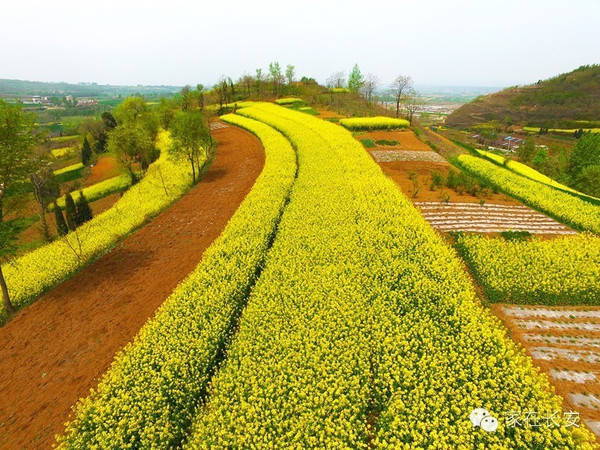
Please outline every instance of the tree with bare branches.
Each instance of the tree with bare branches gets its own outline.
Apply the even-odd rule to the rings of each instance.
[[[377,87],[378,83],[378,78],[373,74],[368,74],[364,81],[362,86],[361,91],[368,103],[371,104],[373,100],[375,91]]]
[[[326,81],[327,87],[334,88],[340,88],[344,87],[345,83],[345,73],[340,71],[340,72],[333,73]]]
[[[399,75],[392,84],[392,89],[395,100],[396,106],[396,117],[399,117],[400,113],[400,104],[405,101],[406,93],[407,95],[408,90],[412,88],[412,80],[410,76]]]
[[[410,87],[406,92],[405,102],[404,103],[407,115],[407,119],[412,126],[413,119],[416,111],[418,111],[422,103],[422,98],[414,88]]]

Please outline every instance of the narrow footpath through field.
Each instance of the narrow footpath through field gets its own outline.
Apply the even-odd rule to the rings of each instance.
[[[144,227],[121,242],[117,247],[22,311],[0,330],[0,448],[49,448],[54,441],[55,434],[60,433],[74,403],[96,385],[100,375],[108,368],[116,352],[131,340],[140,328],[179,283],[200,261],[204,251],[220,233],[249,191],[264,165],[264,153],[260,141],[249,133],[231,126],[215,128],[214,135],[219,143],[216,159],[201,182],[186,195]]]

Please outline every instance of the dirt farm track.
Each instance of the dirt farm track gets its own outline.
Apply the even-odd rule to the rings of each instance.
[[[230,126],[216,130],[214,135],[219,143],[216,158],[203,180],[186,195],[148,224],[121,242],[117,247],[22,311],[0,330],[0,449],[51,448],[55,434],[60,433],[74,403],[88,392],[111,363],[116,352],[132,339],[140,328],[179,283],[200,261],[204,251],[220,233],[250,189],[264,164],[264,154],[260,140],[245,131]]]

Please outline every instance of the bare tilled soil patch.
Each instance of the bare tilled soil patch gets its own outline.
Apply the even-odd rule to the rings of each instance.
[[[459,191],[446,187],[432,187],[432,181],[435,176],[439,175],[446,177],[450,170],[458,171],[447,162],[431,161],[395,161],[391,162],[378,162],[384,173],[392,179],[407,196],[415,202],[429,201],[455,203],[459,202],[479,204],[483,198],[472,195],[465,191]],[[499,193],[488,192],[483,199],[486,203],[513,205],[520,204],[511,198]],[[418,186],[418,191],[415,197],[415,180]]]
[[[586,424],[596,435],[600,437],[600,307],[583,306],[569,307],[524,306],[500,304],[494,304],[490,307],[510,331],[511,337],[522,346],[533,359],[535,364],[548,374],[550,380],[563,399],[565,409],[579,413],[582,424]]]
[[[377,145],[379,149],[399,149],[410,150],[433,151],[429,145],[419,139],[412,130],[398,130],[394,131],[376,131],[361,133],[358,137],[361,139],[370,139],[377,143],[377,141],[388,141],[388,145]],[[391,144],[394,140],[398,144]]]
[[[370,152],[376,162],[408,161],[429,161],[443,163],[448,163],[440,155],[432,151],[423,151],[401,150],[372,150]]]
[[[376,142],[381,139],[400,142],[413,149],[398,149],[381,145],[368,151],[385,173],[397,183],[402,191],[413,201],[433,227],[444,233],[461,231],[494,234],[506,231],[524,231],[539,235],[555,236],[576,233],[575,231],[549,217],[530,208],[511,198],[499,193],[495,193],[488,189],[466,189],[462,186],[440,181],[449,178],[450,171],[454,171],[455,178],[459,170],[451,166],[442,156],[430,149],[428,145],[420,141],[411,130],[403,131],[362,133],[356,136],[358,140],[368,138]]]
[[[458,231],[488,233],[507,231],[525,231],[536,234],[549,234],[554,235],[575,234],[575,231],[549,217],[522,205],[507,205],[488,203],[483,204],[467,203],[423,202],[414,202],[421,211],[426,220],[435,228],[444,232]]]

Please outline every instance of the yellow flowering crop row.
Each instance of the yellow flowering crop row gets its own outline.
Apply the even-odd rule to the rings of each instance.
[[[330,87],[329,92],[334,93],[349,93],[350,91],[350,89],[346,88],[331,88]]]
[[[57,176],[68,173],[69,172],[76,171],[84,168],[84,166],[82,162],[74,164],[68,166],[54,171],[54,175]]]
[[[447,246],[347,130],[317,118],[270,104],[258,104],[237,113],[265,122],[283,132],[298,150],[298,177],[264,269],[249,298],[225,362],[213,378],[207,403],[199,409],[188,445],[194,448],[370,448],[559,448],[585,446],[594,440],[587,431],[561,426],[557,428],[508,429],[501,417],[510,410],[561,411],[561,400],[552,393],[547,378],[536,371],[531,362],[506,335],[498,321],[478,304],[472,287],[455,253]],[[501,420],[496,434],[473,428],[468,418],[472,409],[484,406]]]
[[[287,105],[295,103],[300,103],[304,101],[300,98],[294,97],[284,97],[286,98],[282,98],[275,100],[275,103],[279,105]]]
[[[570,129],[551,128],[547,130],[552,133],[572,134],[579,130],[578,128]],[[529,133],[539,133],[540,129],[539,127],[530,127],[524,126],[523,130]],[[583,128],[583,132],[600,133],[600,128]]]
[[[26,254],[9,264],[4,264],[3,269],[14,306],[22,307],[31,302],[46,290],[61,282],[98,255],[109,248],[117,241],[144,223],[178,198],[188,189],[192,181],[188,165],[183,162],[174,162],[169,159],[166,150],[169,143],[168,133],[161,133],[159,145],[162,154],[157,161],[150,166],[144,178],[129,190],[110,208],[66,236]],[[6,313],[0,305],[0,322],[5,319]]]
[[[359,117],[340,119],[339,123],[346,128],[350,130],[365,130],[388,129],[404,128],[409,126],[408,120],[380,116],[374,117]]]
[[[524,303],[600,305],[600,238],[591,234],[583,233],[575,236],[568,236],[551,240],[507,241],[500,238],[483,237],[476,235],[462,235],[458,237],[457,244],[461,252],[472,268],[478,280],[484,287],[489,300],[499,302],[515,302]]]
[[[219,237],[205,252],[201,263],[176,289],[136,337],[117,357],[95,391],[76,406],[76,419],[67,425],[66,435],[58,439],[62,448],[171,448],[180,444],[207,387],[209,378],[253,283],[259,273],[294,181],[296,169],[295,153],[288,141],[279,133],[266,125],[238,116],[227,115],[221,119],[248,129],[262,140],[266,153],[265,166],[254,186]]]
[[[464,154],[458,156],[457,162],[465,169],[487,180],[501,190],[534,208],[544,212],[553,217],[578,229],[591,231],[595,233],[600,233],[600,206],[596,205],[577,197],[529,179],[481,158]]]
[[[561,190],[569,192],[584,198],[587,198],[593,201],[600,201],[600,199],[587,195],[558,182],[551,178],[524,164],[514,160],[506,160],[503,156],[487,151],[477,149],[477,152],[485,158],[493,161],[500,165],[504,165],[513,171],[528,178],[548,185]]]
[[[68,147],[63,147],[54,149],[50,152],[53,157],[57,159],[75,154],[78,150],[76,146],[70,146]]]
[[[105,197],[111,194],[124,191],[131,185],[131,178],[128,174],[124,173],[89,186],[82,189],[84,195],[88,202],[92,202]],[[65,196],[61,196],[57,201],[58,206],[63,210],[65,207]],[[75,202],[77,201],[80,195],[78,190],[71,194]]]

